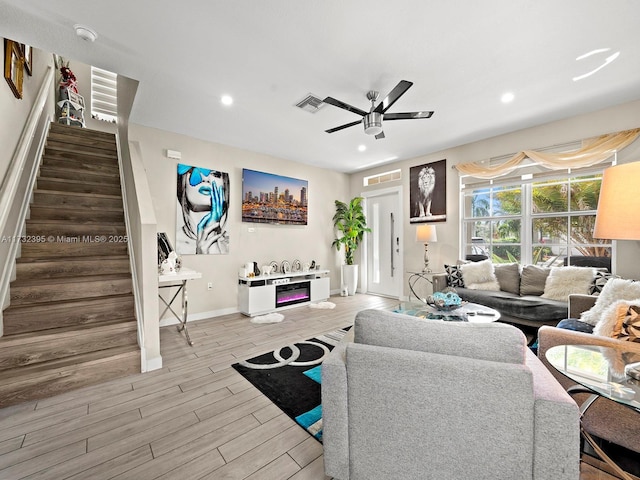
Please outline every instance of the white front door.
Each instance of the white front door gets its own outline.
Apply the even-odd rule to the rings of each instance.
[[[402,261],[402,240],[401,235],[403,222],[401,215],[401,190],[397,188],[383,190],[379,192],[369,192],[365,195],[367,224],[371,231],[367,236],[367,292],[369,293],[399,298],[400,294],[401,279],[403,278]]]

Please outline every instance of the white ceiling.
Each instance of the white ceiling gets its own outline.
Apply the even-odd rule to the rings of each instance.
[[[108,0],[0,0],[0,35],[139,80],[140,84],[131,117],[132,122],[343,172],[387,162],[411,158],[504,133],[640,99],[640,1],[634,0],[440,0],[306,0]],[[323,130],[360,119],[357,115],[326,104],[314,115],[293,106],[309,93],[336,98],[368,111],[367,91],[373,89],[385,96],[402,78],[415,84],[388,112],[436,110],[431,119],[385,122],[385,140],[365,135],[361,124],[329,135]],[[72,25],[81,23],[98,32],[95,44],[77,38]],[[575,83],[572,78],[594,69],[619,50],[620,57],[590,77]],[[515,93],[515,100],[506,106],[499,99],[506,90]],[[601,47],[611,50],[577,61],[577,57]],[[232,107],[221,106],[220,97],[227,93],[235,98]],[[359,144],[368,148],[359,153]]]

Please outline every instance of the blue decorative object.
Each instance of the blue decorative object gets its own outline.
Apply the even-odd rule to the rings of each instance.
[[[462,306],[462,301],[460,297],[453,291],[445,291],[443,292],[436,292],[431,296],[429,304],[436,308],[436,309],[445,311],[450,310],[454,310]]]

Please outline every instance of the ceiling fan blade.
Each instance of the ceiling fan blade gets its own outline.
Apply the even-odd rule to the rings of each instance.
[[[385,137],[384,131],[382,131],[382,132],[376,135],[375,136],[376,139],[384,139]]]
[[[325,131],[327,133],[331,133],[362,123],[362,120],[358,120],[353,122],[336,127]]]
[[[434,113],[434,111],[422,111],[418,112],[410,112],[400,113],[384,114],[383,119],[384,121],[391,120],[414,119],[426,119],[431,117]]]
[[[414,83],[405,80],[401,80],[398,84],[387,96],[375,109],[374,111],[378,113],[385,113],[413,84]]]
[[[357,114],[363,116],[367,115],[368,112],[366,112],[358,108],[331,97],[326,97],[323,102],[346,110]]]

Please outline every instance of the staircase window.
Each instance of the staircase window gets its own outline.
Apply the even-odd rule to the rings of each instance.
[[[112,123],[116,123],[117,119],[117,74],[92,66],[91,69],[91,114],[92,118]]]

